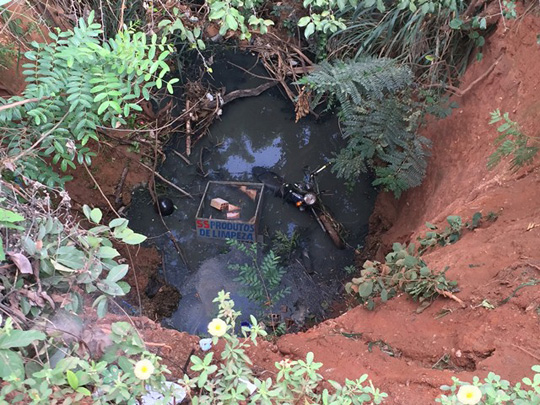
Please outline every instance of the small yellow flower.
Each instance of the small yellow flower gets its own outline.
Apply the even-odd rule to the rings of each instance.
[[[226,332],[227,328],[227,326],[226,322],[218,318],[215,318],[210,322],[208,326],[208,330],[209,334],[215,337],[219,337],[223,336]]]
[[[457,398],[460,403],[464,405],[473,405],[479,403],[482,397],[482,393],[478,387],[471,385],[465,385],[460,387],[457,394]]]
[[[154,366],[150,360],[146,359],[142,359],[135,364],[134,371],[135,376],[141,380],[145,380],[149,378],[153,373],[155,369]]]

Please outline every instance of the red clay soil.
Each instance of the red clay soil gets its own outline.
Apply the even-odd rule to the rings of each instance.
[[[487,158],[494,150],[493,142],[497,135],[496,128],[488,125],[489,113],[498,108],[509,113],[529,136],[539,136],[536,124],[540,118],[539,77],[536,70],[540,65],[540,52],[536,36],[540,31],[540,19],[529,15],[508,24],[508,31],[502,25],[488,41],[482,62],[473,64],[463,79],[461,88],[466,88],[499,59],[494,70],[462,97],[453,97],[460,107],[447,119],[430,123],[423,133],[434,142],[427,176],[422,186],[407,193],[397,202],[388,194],[380,194],[370,223],[379,230],[371,236],[369,246],[377,251],[373,258],[381,260],[394,242],[410,242],[426,232],[424,222],[429,221],[444,228],[447,215],[459,215],[467,221],[476,211],[498,213],[498,219],[472,231],[465,231],[461,239],[453,245],[437,248],[422,257],[432,269],[441,269],[450,265],[447,278],[459,281],[459,298],[465,302],[465,309],[453,300],[439,298],[422,313],[416,313],[417,305],[405,296],[397,297],[371,311],[359,306],[337,318],[324,322],[305,332],[283,336],[274,343],[264,342],[251,352],[258,372],[265,376],[272,375],[274,362],[286,357],[303,358],[310,350],[323,365],[321,372],[326,378],[341,381],[368,373],[374,384],[389,394],[389,404],[431,404],[440,392],[439,385],[450,384],[452,374],[469,381],[474,374],[484,378],[491,370],[514,383],[531,374],[530,366],[540,364],[539,319],[540,294],[538,285],[521,288],[506,304],[497,306],[524,282],[540,279],[540,207],[538,203],[540,182],[539,160],[513,174],[505,162],[489,172],[486,167]],[[198,338],[160,327],[142,318],[138,322],[144,338],[179,378],[191,352],[198,353]],[[496,307],[492,310],[481,305],[484,299]]]
[[[280,353],[302,358],[308,351],[313,351],[317,360],[324,363],[323,376],[334,379],[355,378],[366,372],[378,387],[389,393],[389,404],[429,404],[439,393],[439,385],[451,383],[452,374],[468,381],[474,374],[484,378],[490,370],[514,382],[532,374],[530,367],[540,363],[539,332],[540,285],[524,287],[504,305],[496,306],[524,282],[540,279],[540,204],[540,172],[538,159],[531,165],[512,174],[506,162],[489,171],[486,167],[487,158],[494,150],[493,142],[497,135],[496,127],[488,125],[489,113],[498,108],[520,124],[524,134],[535,137],[540,136],[537,124],[540,119],[540,78],[536,70],[540,65],[540,52],[536,37],[540,30],[540,19],[529,15],[515,22],[507,22],[509,28],[506,32],[501,24],[488,42],[482,62],[471,65],[460,86],[464,89],[500,58],[493,72],[463,96],[452,98],[460,105],[449,118],[429,124],[423,133],[433,141],[433,152],[424,184],[405,194],[397,205],[390,194],[379,195],[372,222],[388,229],[371,240],[371,246],[377,246],[377,259],[381,260],[395,242],[410,242],[426,232],[424,222],[429,221],[444,228],[447,215],[460,215],[466,221],[478,210],[485,215],[491,211],[500,215],[496,221],[464,234],[455,245],[437,248],[423,256],[430,268],[439,269],[450,266],[447,277],[459,281],[459,298],[465,302],[466,308],[451,300],[440,298],[419,315],[416,311],[417,305],[404,296],[393,299],[371,311],[358,307],[337,318],[323,323],[305,333],[283,336],[277,343]],[[382,340],[397,354],[392,357],[373,344],[371,353],[367,343]],[[454,367],[456,371],[432,369],[438,361]],[[497,308],[489,310],[480,304],[486,299]],[[447,316],[437,319],[443,309],[451,311]]]
[[[380,305],[372,312],[358,306],[341,316],[316,326],[306,332],[283,336],[274,343],[265,342],[250,353],[258,370],[266,376],[273,374],[273,363],[284,357],[303,358],[310,350],[323,365],[321,372],[326,378],[341,381],[368,373],[374,384],[389,394],[389,404],[431,404],[439,393],[441,384],[451,384],[451,375],[470,381],[474,374],[484,378],[491,370],[514,383],[531,374],[531,365],[540,364],[539,285],[521,288],[506,304],[498,305],[525,282],[540,279],[540,208],[539,203],[540,171],[538,158],[532,165],[512,173],[505,161],[490,172],[486,167],[487,158],[494,150],[493,142],[497,135],[496,128],[488,125],[489,113],[498,108],[509,113],[529,136],[538,136],[537,122],[540,118],[540,76],[536,73],[540,63],[540,52],[536,37],[540,30],[540,18],[528,15],[514,22],[507,22],[509,29],[505,31],[502,25],[488,41],[482,61],[472,65],[463,79],[461,88],[466,88],[499,59],[493,71],[463,96],[453,98],[461,106],[447,119],[430,123],[423,133],[433,141],[433,151],[426,179],[422,186],[407,193],[397,202],[388,194],[380,194],[371,223],[386,231],[371,235],[370,246],[378,251],[373,258],[381,260],[394,242],[409,243],[426,232],[424,222],[429,221],[444,228],[447,215],[459,215],[467,221],[476,211],[498,213],[498,219],[472,231],[465,231],[461,239],[453,245],[437,248],[423,256],[430,268],[439,269],[450,266],[447,277],[459,282],[459,298],[465,302],[465,308],[452,300],[440,298],[420,314],[416,312],[418,305],[402,295]],[[144,339],[155,344],[165,343],[170,347],[158,349],[166,363],[177,372],[183,366],[191,350],[198,351],[195,337],[153,326],[149,329],[143,328]],[[492,310],[481,305],[484,299],[496,307]]]
[[[405,296],[395,298],[371,311],[358,307],[337,318],[325,322],[304,333],[282,336],[273,347],[269,342],[252,353],[258,366],[271,370],[273,362],[282,356],[301,358],[312,350],[317,361],[323,362],[322,374],[329,379],[342,380],[368,373],[374,383],[389,394],[388,404],[430,404],[438,396],[440,385],[451,383],[452,374],[469,381],[474,374],[484,378],[491,370],[514,382],[531,373],[530,366],[540,364],[539,319],[540,294],[538,285],[522,288],[505,304],[496,306],[524,282],[540,278],[540,240],[539,197],[540,175],[538,159],[531,165],[513,174],[505,162],[489,172],[486,167],[487,158],[494,150],[493,142],[497,134],[496,129],[488,125],[489,113],[497,108],[510,113],[528,136],[539,136],[536,124],[540,118],[539,77],[536,70],[540,65],[540,55],[536,36],[540,31],[540,19],[529,15],[515,22],[508,22],[509,29],[505,31],[502,25],[489,40],[481,62],[473,64],[463,79],[461,88],[465,88],[500,58],[493,72],[461,97],[453,97],[461,105],[448,119],[430,123],[423,133],[433,141],[433,151],[426,179],[422,186],[409,192],[396,204],[391,195],[380,195],[371,223],[386,226],[387,231],[375,239],[379,245],[376,258],[381,259],[394,241],[409,242],[426,232],[424,224],[427,220],[444,228],[447,215],[459,215],[468,220],[475,211],[499,213],[498,219],[472,231],[466,231],[457,243],[425,253],[424,258],[431,268],[441,269],[449,265],[448,278],[457,280],[461,291],[456,295],[467,304],[464,309],[455,301],[440,298],[420,314],[416,313],[417,305]],[[186,360],[165,355],[165,360],[175,363]],[[482,306],[483,300],[488,300],[496,309],[489,309]],[[441,370],[432,368],[437,364],[451,369]],[[447,310],[447,316],[439,317],[442,310]]]

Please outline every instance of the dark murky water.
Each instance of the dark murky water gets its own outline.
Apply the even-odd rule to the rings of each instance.
[[[343,145],[335,119],[318,122],[309,117],[294,123],[294,106],[274,88],[258,97],[238,100],[224,107],[222,119],[211,126],[211,133],[194,148],[191,167],[172,152],[167,154],[167,159],[159,173],[196,196],[193,200],[183,197],[172,189],[163,189],[162,194],[172,198],[177,208],[173,215],[164,218],[183,250],[188,264],[182,261],[151,204],[151,198],[146,190],[136,192],[129,213],[130,224],[134,230],[149,235],[149,241],[160,249],[164,257],[163,275],[167,281],[179,289],[183,297],[176,312],[165,323],[177,329],[193,333],[204,333],[207,324],[216,313],[212,300],[220,289],[229,290],[243,314],[257,313],[258,308],[239,293],[240,285],[234,281],[235,273],[227,269],[228,263],[241,263],[243,259],[238,252],[230,252],[222,241],[199,239],[195,231],[195,216],[201,196],[208,180],[255,181],[250,173],[254,166],[266,166],[290,180],[302,180],[304,166],[309,165],[313,169],[322,165]],[[310,317],[322,317],[325,309],[339,292],[344,275],[343,268],[353,262],[353,249],[362,243],[367,231],[368,218],[372,210],[375,194],[367,177],[357,184],[352,192],[328,170],[324,170],[318,177],[319,185],[325,192],[323,200],[349,232],[347,240],[350,247],[345,250],[337,250],[312,217],[268,193],[264,197],[260,229],[267,244],[278,230],[290,234],[296,230],[300,235],[301,249],[309,253],[313,274],[308,274],[298,252],[291,259],[283,283],[291,287],[292,293],[277,306],[282,317],[292,319],[300,324]],[[230,91],[240,87],[254,87],[261,82],[230,66],[214,64],[214,71],[224,71],[225,75],[221,82]],[[250,69],[254,63],[241,55],[228,55],[229,59]],[[183,138],[175,145],[180,152],[184,152]],[[200,161],[207,176],[203,176],[197,167]],[[261,70],[254,69],[255,73],[265,75]]]

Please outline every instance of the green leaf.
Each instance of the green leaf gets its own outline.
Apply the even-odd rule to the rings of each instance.
[[[147,237],[141,234],[135,233],[133,233],[123,238],[122,239],[123,242],[129,245],[135,245],[139,244],[143,242],[147,239]]]
[[[235,17],[231,14],[227,14],[225,18],[225,21],[230,30],[236,31],[238,28],[238,22]]]
[[[420,270],[420,275],[424,277],[426,277],[430,275],[431,274],[431,270],[427,267],[422,267]]]
[[[97,287],[103,292],[110,295],[115,296],[121,296],[125,295],[125,294],[122,288],[116,283],[105,279],[97,282]]]
[[[460,29],[463,24],[463,22],[462,20],[458,18],[453,18],[455,19],[451,20],[449,24],[450,28],[458,30],[459,29]]]
[[[359,285],[358,293],[362,298],[366,298],[372,294],[373,290],[373,281],[369,280]]]
[[[102,218],[102,213],[100,209],[99,208],[95,208],[91,210],[90,214],[90,218],[94,223],[99,224]]]
[[[91,394],[91,393],[87,388],[83,387],[78,387],[76,390],[76,392],[80,393],[86,396],[90,396]]]
[[[100,115],[108,108],[110,103],[109,101],[104,101],[99,107],[97,113]]]
[[[23,216],[13,211],[0,208],[0,223],[3,222],[9,222],[11,223],[23,221],[26,219]]]
[[[116,257],[120,255],[119,252],[115,249],[111,247],[105,246],[101,246],[97,253],[97,257],[104,259],[111,259]]]
[[[87,219],[90,220],[91,216],[91,210],[89,206],[85,204],[84,206],[83,204],[83,212]]]
[[[5,252],[3,246],[3,241],[1,237],[0,238],[0,262],[2,262],[6,260]]]
[[[0,379],[5,379],[11,375],[12,375],[20,379],[24,379],[24,366],[22,358],[20,354],[9,350],[0,350]]]
[[[128,220],[124,218],[117,218],[112,220],[111,220],[108,226],[111,228],[119,227],[123,227],[128,225]]]
[[[92,305],[92,307],[96,307],[96,312],[98,316],[100,319],[104,317],[107,313],[108,307],[108,301],[107,296],[103,295],[101,295],[96,299]]]
[[[107,274],[106,280],[113,282],[116,282],[120,280],[125,276],[128,271],[129,267],[127,264],[123,264],[114,267],[110,270],[108,276]]]
[[[77,376],[71,370],[67,370],[66,373],[67,380],[70,386],[73,390],[77,390],[77,389],[79,386],[79,382]]]
[[[311,17],[309,16],[305,16],[299,19],[297,24],[299,27],[303,27],[307,25],[311,20]]]
[[[313,34],[315,30],[315,26],[313,22],[310,22],[307,26],[304,33],[305,37],[308,38]]]
[[[418,259],[413,256],[409,255],[403,259],[403,264],[404,266],[409,268],[413,267],[418,263]]]
[[[18,348],[25,347],[36,341],[43,340],[47,337],[45,334],[41,332],[33,330],[27,331],[13,330],[9,333],[3,333],[0,336],[0,349]]]

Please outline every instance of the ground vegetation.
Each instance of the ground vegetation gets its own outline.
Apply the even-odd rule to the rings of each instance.
[[[122,281],[130,268],[121,257],[116,244],[136,245],[146,240],[144,236],[131,231],[122,216],[104,218],[102,210],[82,204],[77,218],[70,209],[70,197],[61,187],[69,180],[62,174],[77,163],[87,169],[92,163],[92,148],[100,146],[102,132],[123,128],[134,132],[138,143],[148,144],[152,159],[146,168],[155,173],[160,137],[174,128],[183,130],[188,157],[199,136],[219,114],[227,95],[197,80],[181,79],[187,90],[181,98],[169,98],[189,56],[197,60],[201,75],[211,73],[211,55],[204,53],[213,40],[251,40],[269,73],[268,82],[278,82],[294,103],[299,120],[303,115],[315,112],[315,101],[324,93],[328,111],[338,111],[349,146],[337,158],[336,170],[351,179],[368,164],[375,170],[377,184],[399,195],[408,188],[418,186],[425,173],[427,142],[417,133],[423,105],[412,104],[422,95],[421,90],[450,90],[463,97],[478,81],[469,81],[470,86],[458,91],[456,82],[475,51],[483,46],[490,29],[499,19],[506,28],[506,20],[517,17],[514,2],[480,2],[460,3],[399,1],[392,9],[382,2],[307,0],[292,9],[298,14],[296,41],[287,41],[272,31],[271,6],[262,2],[214,1],[182,4],[137,2],[104,7],[98,2],[81,2],[73,6],[61,2],[46,10],[53,21],[58,19],[58,10],[73,17],[46,28],[42,40],[24,44],[26,86],[19,94],[1,99],[0,118],[4,125],[0,150],[0,399],[6,403],[78,402],[85,398],[105,403],[132,403],[151,388],[160,391],[166,399],[179,394],[165,383],[166,368],[128,321],[112,323],[107,334],[90,335],[83,325],[83,312],[93,309],[102,317],[131,286]],[[364,384],[368,376],[344,384],[329,382],[333,389],[320,388],[322,367],[308,351],[303,360],[279,364],[275,379],[252,377],[251,361],[234,331],[237,314],[225,292],[217,298],[221,305],[219,315],[208,327],[215,345],[221,336],[226,341],[221,360],[218,363],[210,353],[201,359],[191,353],[192,371],[199,374],[191,378],[185,368],[181,388],[194,399],[219,396],[222,400],[241,401],[304,400],[334,403],[345,396],[352,403],[379,402],[387,396],[372,384]],[[422,302],[440,294],[455,300],[454,283],[446,280],[446,271],[434,273],[420,256],[435,245],[455,245],[461,234],[461,222],[448,216],[448,232],[434,233],[422,239],[424,252],[397,243],[384,262],[367,262],[359,279],[349,285],[370,306],[379,295],[382,302],[402,290]],[[444,403],[473,398],[504,402],[538,396],[538,375],[513,386],[491,373],[483,383],[473,378],[472,386],[458,380],[439,398]],[[525,136],[507,114],[493,113],[492,122],[504,121],[490,167],[512,154],[514,168],[531,163],[537,148],[527,143],[535,140]],[[0,2],[10,35],[24,37],[30,29],[15,18],[21,9],[12,10],[7,1]],[[518,292],[538,282],[533,276],[513,288],[507,300],[495,307],[484,300],[471,310],[496,310],[504,307]],[[243,332],[254,341],[266,333],[253,317]],[[474,369],[479,357],[491,357],[492,351],[472,350],[468,358],[474,366],[463,363],[460,370]],[[333,331],[340,339],[362,339],[362,331]],[[396,357],[399,352],[380,339],[368,341]],[[14,49],[2,44],[1,57],[14,57]],[[185,106],[176,118],[170,118],[174,102]],[[268,266],[277,281],[277,257]],[[478,79],[493,71],[499,58]],[[392,119],[383,124],[385,110]],[[531,221],[526,233],[538,227]],[[109,214],[117,213],[108,200]],[[246,268],[245,277],[257,275]],[[455,352],[448,359],[464,358]],[[479,228],[474,216],[470,227]]]

